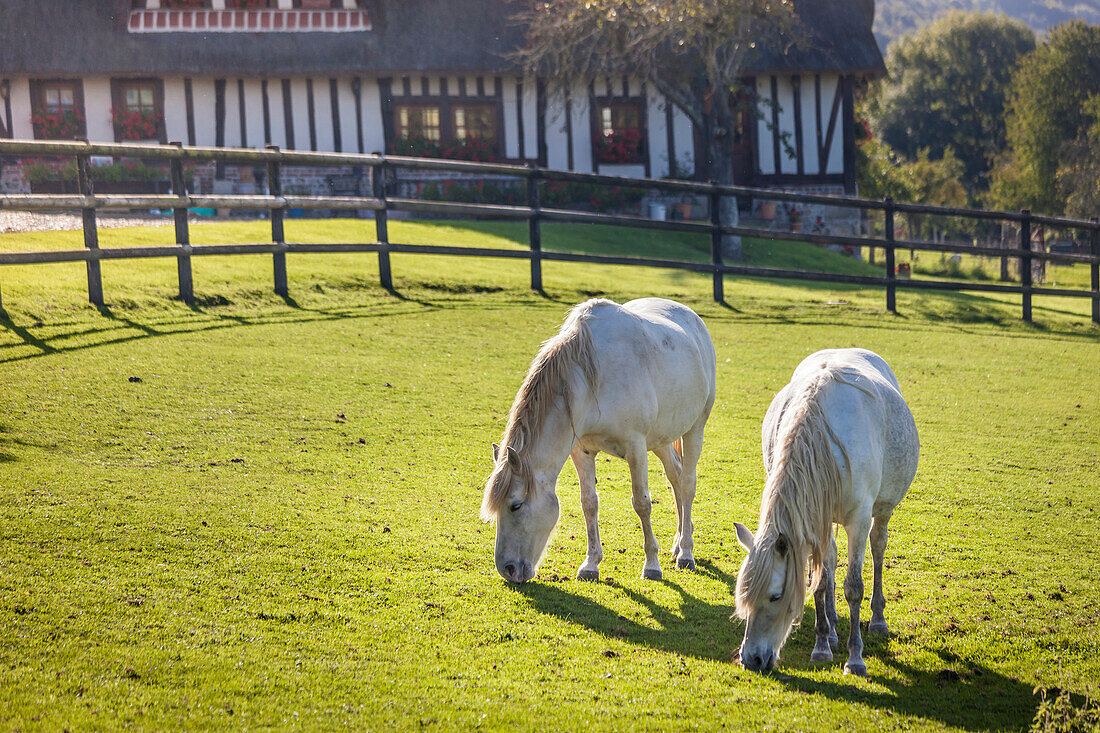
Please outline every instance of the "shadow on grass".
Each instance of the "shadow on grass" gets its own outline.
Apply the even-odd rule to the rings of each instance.
[[[44,325],[37,320],[30,328],[16,323],[10,314],[0,312],[0,332],[7,330],[18,340],[0,346],[0,363],[22,361],[52,354],[83,350],[152,338],[246,326],[311,323],[353,319],[374,319],[434,310],[504,308],[517,301],[480,302],[481,295],[504,293],[508,288],[489,285],[416,281],[386,292],[394,299],[389,303],[331,308],[304,306],[288,295],[280,299],[288,311],[257,310],[246,315],[226,311],[234,303],[223,295],[200,296],[189,307],[190,315],[164,318],[158,311],[154,327],[124,313],[132,307],[127,301],[97,308],[106,321],[103,325],[59,332],[54,324],[50,327],[55,332],[46,338],[32,330]],[[915,322],[903,313],[882,318],[859,306],[838,311],[814,300],[824,293],[860,292],[861,287],[844,284],[763,280],[805,292],[805,299],[788,303],[765,303],[756,308],[739,304],[735,294],[715,306],[719,310],[703,314],[708,321],[745,325],[753,324],[815,326],[849,325],[867,329],[895,329],[932,330],[971,333],[976,329],[993,328],[1006,337],[1030,337],[1038,334],[1068,340],[1098,340],[1087,320],[1080,326],[1065,323],[1043,324],[1021,328],[1010,304],[981,296],[961,293],[936,294],[934,300],[924,298],[909,306],[925,322]],[[523,292],[520,300],[533,298],[567,308],[586,298],[617,294],[580,287],[574,290]],[[377,286],[363,281],[352,281],[327,288],[334,291],[377,290]],[[12,351],[27,347],[34,349],[30,354]],[[1037,316],[1050,309],[1035,306]],[[421,298],[409,293],[424,292]]]
[[[601,582],[647,610],[659,626],[654,628],[629,619],[583,595],[575,594],[556,584],[529,583],[513,587],[514,591],[526,597],[535,610],[587,628],[606,637],[685,656],[731,664],[733,650],[737,646],[736,631],[729,618],[733,611],[733,605],[709,603],[693,596],[676,583],[667,579],[660,582],[680,594],[681,604],[677,612],[670,610],[643,594],[610,580]],[[735,583],[735,578],[728,576],[707,563],[709,573],[728,583]]]
[[[808,662],[812,644],[813,611],[808,611],[802,634],[811,637],[795,660],[788,649],[780,673],[772,676],[782,684],[806,695],[817,695],[833,700],[860,704],[892,713],[936,721],[947,726],[974,731],[997,729],[1026,729],[1034,718],[1039,704],[1032,687],[978,663],[960,658],[949,651],[930,649],[939,660],[934,669],[917,668],[896,659],[890,649],[890,640],[864,633],[865,659],[878,661],[890,669],[890,676],[870,676],[870,685],[854,684],[841,680],[802,676],[803,672],[821,669],[823,665]],[[840,645],[830,666],[842,665],[846,654],[843,643],[846,633],[842,628]]]
[[[869,685],[849,678],[822,678],[819,672],[841,669],[846,654],[843,643],[847,630],[843,617],[840,630],[842,642],[832,663],[810,663],[809,656],[813,643],[814,611],[807,607],[800,627],[793,632],[778,670],[768,677],[796,692],[876,708],[892,714],[911,716],[967,730],[1018,729],[1027,727],[1034,718],[1039,704],[1030,686],[946,650],[930,650],[939,660],[928,668],[918,668],[896,659],[889,638],[864,633],[865,658],[889,667],[890,675],[871,676]],[[710,603],[693,596],[672,580],[661,581],[680,595],[679,609],[668,609],[645,594],[610,581],[604,583],[647,611],[657,627],[641,624],[581,594],[569,592],[566,585],[536,583],[517,586],[513,591],[524,596],[535,610],[584,627],[605,637],[673,654],[733,665],[735,651],[739,645],[743,626],[730,620],[733,605]],[[725,584],[732,592],[737,579],[702,559],[696,571]]]

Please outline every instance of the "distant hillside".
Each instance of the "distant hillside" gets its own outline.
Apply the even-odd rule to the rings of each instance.
[[[891,40],[924,27],[951,10],[1002,13],[1022,21],[1039,33],[1049,27],[1068,20],[1080,19],[1090,23],[1100,24],[1100,6],[1093,0],[877,0],[874,32],[879,43],[884,52]]]

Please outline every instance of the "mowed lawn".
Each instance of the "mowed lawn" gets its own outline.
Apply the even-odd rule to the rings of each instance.
[[[1020,730],[1029,727],[1039,706],[1036,685],[1096,696],[1100,667],[1100,329],[1088,323],[1088,302],[1035,298],[1035,325],[1022,324],[1013,298],[899,291],[899,315],[884,313],[882,292],[839,285],[726,278],[726,305],[711,302],[709,276],[636,268],[545,263],[545,296],[529,292],[527,262],[393,255],[395,294],[379,288],[376,255],[289,255],[290,299],[272,295],[270,256],[194,258],[197,305],[174,301],[174,260],[104,262],[105,308],[86,304],[83,264],[0,267],[0,287],[8,317],[0,322],[0,728],[27,730],[263,728],[606,730],[754,729],[805,730]],[[678,571],[663,553],[664,581],[640,580],[643,553],[624,463],[600,459],[601,529],[606,555],[598,585],[572,580],[586,544],[576,479],[568,464],[558,484],[563,515],[536,580],[521,587],[508,586],[493,570],[493,528],[477,519],[483,483],[511,401],[540,342],[554,333],[571,305],[595,294],[619,300],[656,294],[681,300],[704,316],[718,352],[718,399],[708,428],[695,507],[697,572]],[[812,605],[770,677],[747,673],[731,661],[744,629],[733,613],[732,589],[743,554],[734,537],[734,520],[755,528],[763,477],[759,432],[766,406],[802,357],[819,348],[857,345],[876,350],[894,367],[921,433],[922,458],[913,487],[893,518],[885,581],[890,639],[866,636],[867,680],[842,675],[843,651],[832,664],[811,664]],[[392,240],[514,247],[523,239],[504,225],[392,222]],[[694,242],[603,234],[583,246],[654,256],[707,256]],[[371,240],[371,222],[290,221],[288,239],[338,242],[357,226]],[[194,226],[193,241],[264,241],[262,222]],[[664,554],[674,530],[671,496],[653,459],[654,524]],[[0,251],[80,247],[79,234],[0,235]],[[171,241],[170,228],[104,231],[104,246]],[[780,266],[785,253],[762,244],[749,260]],[[581,234],[564,227],[547,235],[566,247]],[[837,257],[824,266],[869,268]]]

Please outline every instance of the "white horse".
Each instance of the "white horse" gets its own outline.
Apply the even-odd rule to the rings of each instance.
[[[497,522],[495,561],[498,572],[509,582],[523,583],[535,575],[560,514],[555,485],[567,457],[571,457],[579,478],[581,501],[587,528],[587,555],[576,576],[582,580],[597,580],[603,555],[599,534],[595,460],[599,451],[627,460],[630,469],[633,506],[641,521],[645,549],[644,578],[661,579],[657,542],[651,527],[647,451],[658,455],[673,491],[678,516],[671,552],[679,567],[694,569],[691,509],[696,490],[696,468],[701,452],[705,425],[715,398],[716,358],[710,335],[699,316],[683,305],[659,298],[644,298],[621,305],[605,299],[592,299],[573,308],[558,334],[545,342],[530,368],[511,409],[503,439],[504,451],[494,445],[494,469],[485,488],[481,513],[484,520]]]
[[[869,532],[874,570],[869,633],[887,633],[882,586],[883,555],[887,544],[887,523],[912,482],[918,462],[919,443],[914,421],[891,369],[878,355],[862,349],[829,349],[810,355],[796,369],[789,384],[774,397],[764,419],[762,432],[763,456],[767,474],[756,537],[741,523],[735,525],[739,542],[749,551],[736,582],[736,614],[747,622],[740,654],[742,666],[755,671],[770,671],[794,623],[801,618],[805,597],[808,560],[816,610],[814,661],[829,661],[836,641],[835,572],[837,551],[832,529],[834,522],[844,526],[848,539],[848,569],[843,588],[851,619],[845,673],[866,675],[859,624],[860,605],[864,594],[862,571]]]

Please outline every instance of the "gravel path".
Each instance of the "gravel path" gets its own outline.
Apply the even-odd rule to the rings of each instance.
[[[82,226],[82,218],[79,214],[47,212],[0,211],[0,233],[36,231],[81,230]],[[114,228],[140,225],[147,226],[168,226],[173,224],[172,217],[147,214],[112,214],[97,216],[97,226],[101,228]]]

